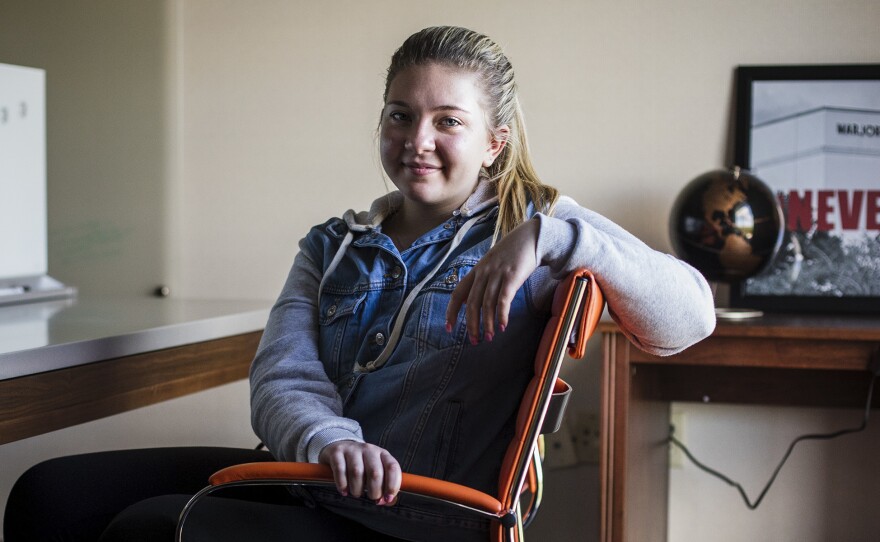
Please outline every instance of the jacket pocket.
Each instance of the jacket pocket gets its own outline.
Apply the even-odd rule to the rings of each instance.
[[[426,285],[420,297],[419,313],[415,329],[410,329],[408,333],[414,333],[417,339],[435,349],[442,349],[450,347],[465,340],[466,331],[465,326],[464,311],[462,307],[453,324],[453,328],[451,333],[445,330],[446,312],[453,291],[460,281],[471,269],[476,262],[469,262],[456,261],[444,270],[438,273],[430,283]]]
[[[358,322],[353,317],[359,310],[367,296],[367,292],[355,292],[346,294],[323,293],[319,305],[319,332],[320,358],[330,379],[335,382],[339,379],[340,375],[345,375],[349,373],[357,352]],[[349,366],[344,366],[347,362]]]
[[[431,476],[435,478],[445,479],[452,465],[455,455],[458,443],[461,409],[461,403],[457,402],[449,402],[446,407],[441,423],[440,434],[440,442],[436,449],[436,453],[434,459],[434,466]]]

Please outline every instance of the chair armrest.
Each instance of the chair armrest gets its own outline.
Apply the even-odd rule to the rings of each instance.
[[[255,483],[260,481],[273,482],[287,481],[293,484],[300,483],[305,486],[310,482],[334,483],[331,469],[327,465],[319,464],[287,462],[259,462],[241,464],[225,468],[213,474],[209,480],[211,486],[251,482]],[[500,516],[505,513],[500,502],[494,497],[469,487],[445,481],[403,472],[402,478],[401,491],[406,493],[439,499]]]
[[[576,277],[589,279],[589,283],[584,307],[580,314],[571,338],[568,349],[569,356],[574,359],[580,359],[584,357],[587,343],[597,326],[605,307],[604,297],[592,274],[585,268],[572,273]],[[570,289],[565,293],[570,295]]]

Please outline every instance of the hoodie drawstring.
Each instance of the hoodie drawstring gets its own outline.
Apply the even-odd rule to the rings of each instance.
[[[423,288],[434,276],[440,270],[454,250],[460,245],[464,237],[474,224],[490,212],[492,207],[474,216],[467,220],[456,233],[439,263],[412,290],[405,299],[395,319],[394,326],[383,350],[377,358],[364,365],[356,363],[354,369],[354,373],[364,373],[371,372],[383,366],[393,352],[400,338],[407,314],[416,297]],[[318,289],[318,299],[320,299],[325,282],[338,265],[353,240],[353,232],[349,229],[323,276]]]
[[[371,372],[383,366],[391,355],[400,338],[407,314],[416,297],[423,288],[441,268],[454,250],[460,245],[465,235],[474,224],[489,211],[474,216],[464,223],[453,238],[439,263],[412,290],[406,298],[395,318],[395,322],[390,336],[383,350],[377,358],[363,366],[359,364],[355,364],[354,373]]]

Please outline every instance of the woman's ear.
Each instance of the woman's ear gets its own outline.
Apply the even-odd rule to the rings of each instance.
[[[489,145],[486,151],[486,155],[483,162],[483,167],[490,167],[506,145],[510,132],[508,125],[502,125],[494,130],[490,135]]]

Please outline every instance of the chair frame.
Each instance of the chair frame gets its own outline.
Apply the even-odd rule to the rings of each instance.
[[[590,271],[577,270],[557,287],[556,296],[564,295],[563,306],[556,322],[550,350],[543,361],[536,363],[536,373],[533,382],[538,381],[538,392],[525,397],[518,416],[522,417],[523,409],[528,408],[524,435],[516,437],[508,450],[508,455],[513,454],[515,463],[499,483],[500,499],[467,486],[403,472],[400,493],[414,495],[461,509],[494,521],[498,527],[490,530],[491,539],[496,542],[519,542],[523,540],[523,524],[519,498],[527,479],[531,462],[537,462],[535,476],[541,477],[537,443],[542,430],[554,390],[560,384],[569,386],[557,378],[566,353],[577,358],[583,357],[585,343],[595,328],[604,306],[602,295]],[[210,477],[209,484],[190,499],[181,512],[175,534],[175,542],[182,542],[185,523],[193,508],[208,495],[226,488],[263,485],[335,487],[331,470],[328,466],[320,464],[277,462],[239,464],[220,470]],[[540,483],[529,507],[534,512],[541,499]],[[530,396],[532,405],[525,404]],[[577,336],[572,340],[573,333],[577,330]],[[505,476],[511,483],[504,483]]]

